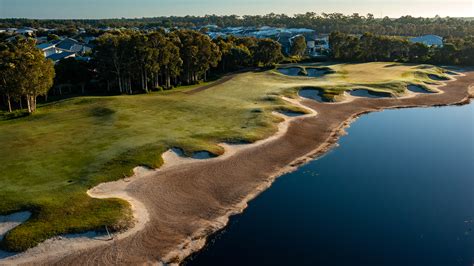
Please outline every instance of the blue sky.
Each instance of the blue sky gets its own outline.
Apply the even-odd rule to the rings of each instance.
[[[0,18],[20,17],[27,18],[97,18],[146,17],[176,15],[233,14],[241,15],[250,14],[285,13],[291,15],[297,13],[304,13],[308,11],[318,13],[327,12],[325,13],[338,12],[347,14],[356,13],[364,14],[372,13],[377,17],[384,16],[397,17],[408,14],[416,16],[433,16],[437,15],[444,16],[461,17],[474,16],[474,0],[339,0],[206,0],[81,0],[0,0]]]

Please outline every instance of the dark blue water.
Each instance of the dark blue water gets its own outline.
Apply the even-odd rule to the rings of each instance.
[[[271,187],[252,202],[242,215],[234,216],[225,230],[212,238],[207,248],[186,263],[190,265],[444,265],[474,265],[474,103],[467,106],[418,109],[392,110],[363,116],[348,129],[348,135],[341,138],[340,146],[325,156],[302,167],[296,172],[282,176]]]

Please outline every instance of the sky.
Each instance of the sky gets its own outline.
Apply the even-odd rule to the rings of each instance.
[[[219,15],[250,15],[274,13],[284,13],[290,15],[298,13],[314,12],[319,14],[337,12],[347,14],[357,13],[362,14],[372,13],[377,17],[387,16],[392,17],[399,17],[403,15],[430,17],[437,15],[455,17],[474,17],[474,0],[339,0],[213,0],[0,0],[0,18],[37,18],[42,19],[57,18],[61,19],[80,18],[119,18],[124,17],[129,18],[167,16],[174,15],[178,16],[214,14]]]

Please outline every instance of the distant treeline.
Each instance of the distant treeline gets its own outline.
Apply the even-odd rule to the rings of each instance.
[[[366,32],[382,35],[415,36],[429,34],[435,34],[445,37],[454,36],[458,37],[474,35],[474,20],[458,18],[443,18],[439,17],[431,18],[418,18],[410,16],[405,16],[395,19],[387,17],[382,19],[376,18],[371,14],[363,16],[356,13],[352,15],[344,15],[339,13],[319,14],[309,12],[304,14],[297,14],[293,16],[272,13],[267,15],[241,16],[234,15],[222,16],[213,15],[199,16],[139,18],[135,19],[107,19],[85,20],[44,20],[22,19],[0,19],[0,28],[29,26],[30,27],[58,28],[59,29],[70,28],[127,27],[136,27],[140,28],[153,27],[163,27],[167,28],[176,27],[199,27],[209,25],[216,25],[222,27],[230,27],[243,26],[252,27],[264,26],[306,28],[314,29],[319,33],[330,33],[334,31],[355,34],[362,34]]]
[[[375,35],[372,33],[365,33],[361,36],[348,34],[339,32],[334,32],[330,34],[329,42],[333,59],[343,61],[356,61],[361,62],[384,61],[390,61],[420,63],[445,64],[450,65],[474,65],[474,36],[459,38],[452,37],[445,40],[444,46],[440,47],[429,47],[421,43],[414,43],[410,42],[405,38],[380,35]]]

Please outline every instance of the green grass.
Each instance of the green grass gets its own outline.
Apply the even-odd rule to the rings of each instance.
[[[0,184],[0,214],[6,214],[28,209],[34,214],[30,220],[10,231],[2,242],[2,248],[14,251],[21,251],[33,246],[46,239],[60,234],[103,229],[106,225],[118,231],[130,225],[131,215],[128,203],[122,200],[114,199],[100,200],[87,197],[86,190],[102,182],[115,180],[131,174],[134,167],[140,165],[156,168],[162,164],[161,153],[172,147],[180,147],[188,154],[194,151],[206,150],[217,155],[224,153],[218,142],[252,142],[269,136],[276,131],[276,125],[281,119],[271,113],[276,110],[305,112],[298,107],[290,105],[278,96],[284,95],[294,97],[298,88],[312,86],[328,89],[327,93],[336,95],[340,92],[362,86],[372,90],[389,92],[396,95],[403,94],[408,84],[436,83],[428,75],[445,76],[443,69],[410,65],[391,65],[386,63],[328,65],[334,72],[322,78],[298,77],[287,77],[275,71],[240,74],[228,82],[194,94],[184,93],[196,86],[143,95],[100,97],[79,97],[41,106],[35,115],[0,121]]]

